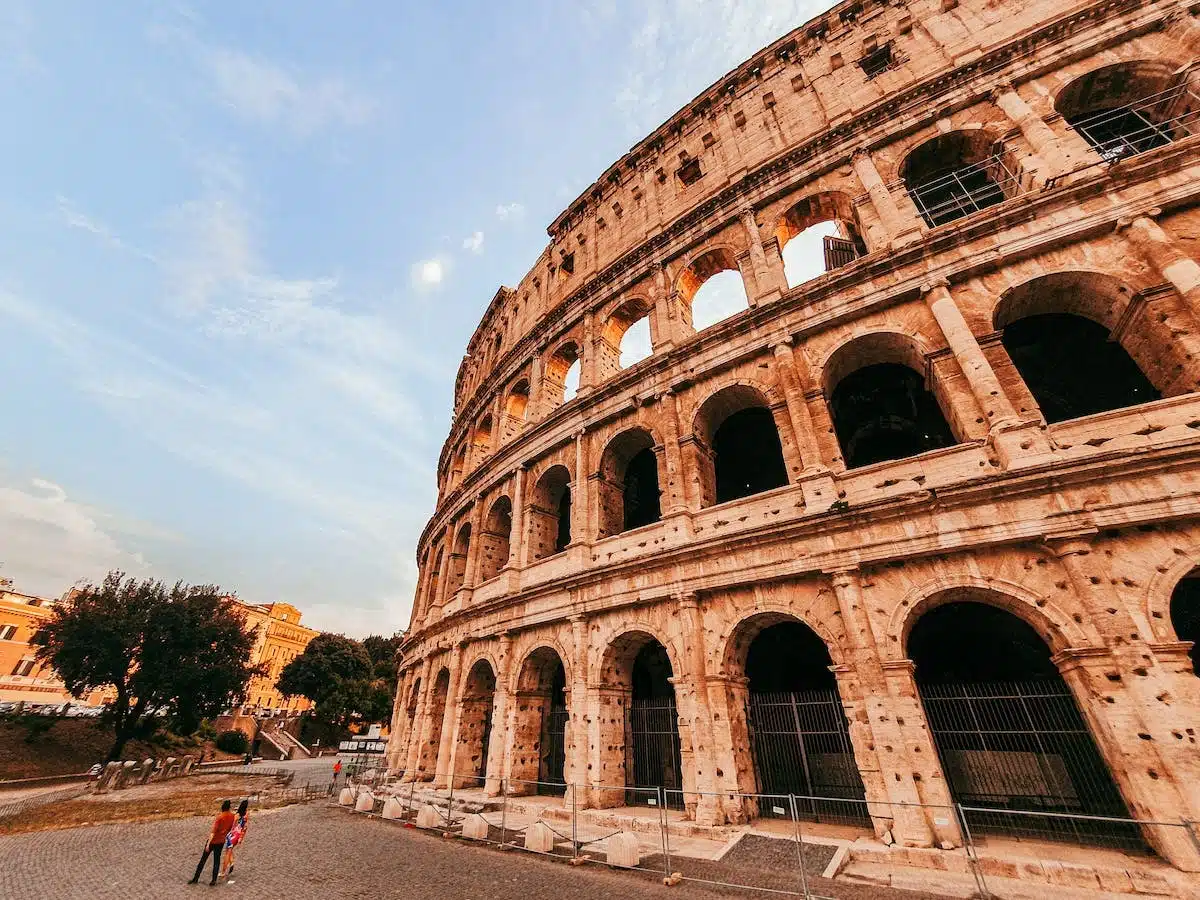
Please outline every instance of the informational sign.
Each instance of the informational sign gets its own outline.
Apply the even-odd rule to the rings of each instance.
[[[387,747],[387,741],[381,740],[347,740],[339,742],[339,753],[362,754],[385,754]]]

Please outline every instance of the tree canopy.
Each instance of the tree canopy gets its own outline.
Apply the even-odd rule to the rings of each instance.
[[[166,713],[182,733],[194,731],[203,718],[217,715],[241,699],[247,683],[258,671],[248,663],[255,639],[237,605],[216,586],[176,584],[168,589],[160,580],[139,580],[114,570],[98,585],[86,585],[67,602],[54,606],[51,615],[31,639],[39,658],[52,666],[75,696],[110,686],[117,694],[108,711],[116,732],[109,758],[114,760],[147,717]]]
[[[396,653],[403,635],[389,637],[371,636],[360,642],[339,634],[322,633],[309,642],[304,652],[287,664],[280,674],[276,687],[284,694],[305,696],[316,704],[316,715],[327,722],[345,727],[355,718],[370,722],[382,722],[388,719],[396,686]]]

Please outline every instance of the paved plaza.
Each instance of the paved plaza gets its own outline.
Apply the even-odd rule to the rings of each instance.
[[[593,900],[598,896],[640,898],[757,896],[756,892],[722,892],[692,884],[668,889],[646,874],[615,872],[595,866],[575,868],[520,852],[468,845],[321,804],[263,812],[255,815],[231,885],[221,884],[214,890],[293,899],[419,897],[443,900],[551,900]],[[165,900],[208,895],[212,888],[187,884],[207,834],[208,819],[196,818],[143,824],[94,826],[0,838],[0,897],[38,896],[66,900]],[[837,884],[836,896],[853,900],[895,898],[918,899],[919,894]]]

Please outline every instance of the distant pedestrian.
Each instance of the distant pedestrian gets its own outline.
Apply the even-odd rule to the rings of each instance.
[[[340,759],[335,761],[333,768],[333,782],[336,787],[338,778],[341,773],[342,769],[342,765]]]
[[[227,838],[236,821],[236,816],[231,810],[231,800],[222,801],[221,811],[214,821],[203,854],[189,883],[194,884],[198,883],[203,868],[210,855],[212,856],[212,874],[210,885],[214,887],[217,883],[221,857]]]
[[[236,820],[225,841],[224,874],[227,884],[234,883],[233,875],[234,861],[234,851],[244,839],[248,826],[248,799],[243,799],[238,806],[236,814]]]

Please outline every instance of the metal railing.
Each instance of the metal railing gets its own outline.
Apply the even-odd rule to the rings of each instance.
[[[1068,119],[1070,124],[1101,156],[1104,161],[1113,162],[1159,147],[1196,133],[1200,125],[1200,96],[1187,81],[1120,107],[1099,111]]]
[[[984,899],[995,897],[987,879],[1016,867],[976,832],[984,816],[1021,816],[1024,833],[1035,840],[1070,827],[1082,832],[1103,818],[1103,833],[1114,834],[1126,829],[1146,835],[1135,865],[1152,866],[1145,846],[1188,845],[1200,856],[1200,826],[1190,821],[1160,822],[1079,814],[998,809],[960,804],[939,805],[763,793],[675,791],[660,787],[592,784],[578,788],[572,784],[558,803],[538,794],[543,783],[518,779],[487,779],[473,775],[422,775],[433,782],[405,781],[400,773],[378,777],[371,786],[350,781],[346,806],[411,827],[582,864],[594,864],[646,873],[673,885],[682,881],[826,900],[835,889],[831,879],[852,861],[848,847],[887,854],[889,844],[915,840],[940,857],[935,869],[955,875]],[[761,812],[760,825],[717,853],[683,849],[680,835],[703,836],[704,828],[695,824],[696,814],[739,817],[749,808]],[[847,835],[844,829],[817,826],[805,817],[805,808],[815,801],[846,806],[834,819],[869,823],[861,835]],[[593,800],[624,798],[624,807],[581,810],[581,791]],[[628,849],[631,834],[636,841],[637,859],[609,858],[620,841]],[[1139,850],[1114,841],[1110,848],[1126,853]],[[710,837],[725,843],[729,834],[717,828]],[[878,838],[874,845],[855,840],[869,834]],[[1046,856],[1044,845],[1034,855]],[[894,864],[906,865],[906,855]]]
[[[1019,174],[1011,169],[1002,154],[996,154],[979,161],[961,166],[936,177],[914,184],[902,181],[893,186],[903,188],[909,195],[926,224],[932,228],[961,218],[995,205],[1024,192],[1025,188]]]

